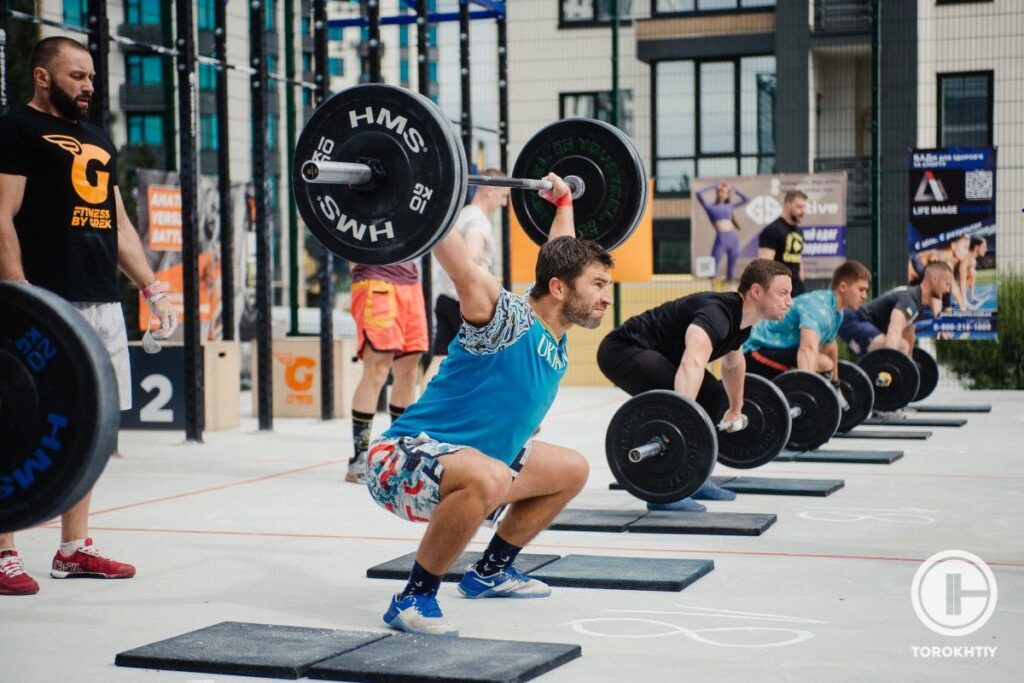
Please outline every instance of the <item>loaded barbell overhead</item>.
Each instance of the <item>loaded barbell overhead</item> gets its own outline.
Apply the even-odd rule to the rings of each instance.
[[[532,189],[549,189],[548,181],[538,180],[551,171],[569,180],[574,196],[574,217],[578,235],[612,249],[628,239],[642,219],[647,200],[648,182],[640,155],[627,136],[609,124],[590,119],[565,119],[543,128],[525,144],[513,170],[513,179],[468,176],[466,156],[453,128],[435,104],[418,93],[385,84],[363,84],[337,93],[315,111],[299,136],[293,160],[293,185],[298,211],[314,236],[331,252],[356,263],[382,265],[412,260],[430,251],[455,223],[469,183]],[[545,243],[556,208],[534,193],[516,193],[511,205],[525,232],[538,244]]]

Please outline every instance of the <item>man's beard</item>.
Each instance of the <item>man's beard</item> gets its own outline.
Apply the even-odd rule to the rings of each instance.
[[[79,107],[75,98],[61,88],[51,74],[51,80],[50,95],[49,99],[51,104],[62,117],[73,121],[77,121],[83,118],[88,112],[88,107],[84,110]]]
[[[594,319],[590,317],[595,307],[587,305],[575,292],[570,290],[569,294],[562,309],[562,316],[565,321],[571,325],[575,325],[587,329],[595,329],[602,323],[600,318]]]

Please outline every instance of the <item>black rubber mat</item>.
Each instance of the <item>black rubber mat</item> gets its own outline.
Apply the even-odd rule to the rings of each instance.
[[[367,569],[367,578],[398,579],[407,580],[415,560],[415,552],[405,555]],[[477,562],[481,556],[481,552],[463,552],[441,580],[448,582],[456,582],[460,581],[467,568]],[[521,554],[516,557],[515,567],[525,573],[529,573],[533,570],[559,559],[560,555],[548,554]]]
[[[902,426],[915,427],[961,427],[967,424],[967,419],[943,418],[896,417],[869,417],[860,424],[867,425]]]
[[[773,460],[779,462],[821,462],[844,463],[882,464],[889,464],[903,457],[903,451],[840,450],[816,450],[804,452],[783,451]]]
[[[628,526],[627,532],[682,534],[759,536],[775,523],[778,516],[771,514],[691,512],[671,511],[654,511]]]
[[[117,654],[115,660],[116,666],[215,674],[254,676],[269,678],[296,679],[304,676],[314,664],[389,637],[386,633],[336,630],[235,622],[224,622]]]
[[[309,678],[321,680],[418,683],[422,682],[469,681],[484,683],[516,683],[533,679],[581,656],[580,645],[496,640],[460,637],[396,635],[316,664],[309,672]]]
[[[907,407],[919,413],[990,413],[993,406],[986,404],[960,405],[920,404],[911,404]]]
[[[879,430],[868,430],[856,428],[849,432],[835,434],[832,438],[863,439],[900,440],[926,440],[932,436],[932,431],[901,431]]]
[[[568,555],[533,572],[529,575],[552,586],[651,591],[680,591],[713,570],[715,563],[711,560],[691,560],[664,558],[644,558],[613,556]]]
[[[808,496],[825,497],[844,487],[844,480],[832,479],[769,478],[765,477],[739,477],[723,483],[723,487],[737,493],[772,495]]]
[[[604,532],[611,531],[620,533],[626,531],[628,526],[647,514],[647,510],[624,510],[564,509],[549,526],[549,530],[589,531],[595,531]]]

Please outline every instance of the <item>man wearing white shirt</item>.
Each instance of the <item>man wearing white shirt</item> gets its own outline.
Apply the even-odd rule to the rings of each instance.
[[[468,251],[475,263],[492,273],[495,245],[491,216],[494,212],[507,205],[509,193],[508,188],[489,186],[478,186],[471,202],[461,210],[453,229],[462,233]],[[432,292],[436,296],[434,307],[435,330],[432,346],[432,360],[424,375],[423,386],[436,374],[441,363],[447,357],[449,344],[455,339],[462,324],[458,295],[451,279],[434,258],[432,265]],[[480,175],[494,177],[506,177],[499,169],[487,168]]]

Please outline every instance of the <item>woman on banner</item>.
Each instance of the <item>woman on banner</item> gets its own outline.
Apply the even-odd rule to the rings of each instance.
[[[721,270],[723,257],[727,257],[726,279],[733,279],[736,264],[739,258],[740,244],[738,233],[740,227],[733,217],[733,211],[747,203],[750,199],[738,189],[734,189],[730,183],[724,181],[710,185],[696,192],[697,199],[706,212],[716,235],[710,254],[715,260],[715,278]],[[715,199],[713,203],[709,203],[704,195],[711,190],[715,190]],[[733,192],[739,201],[733,202]]]

